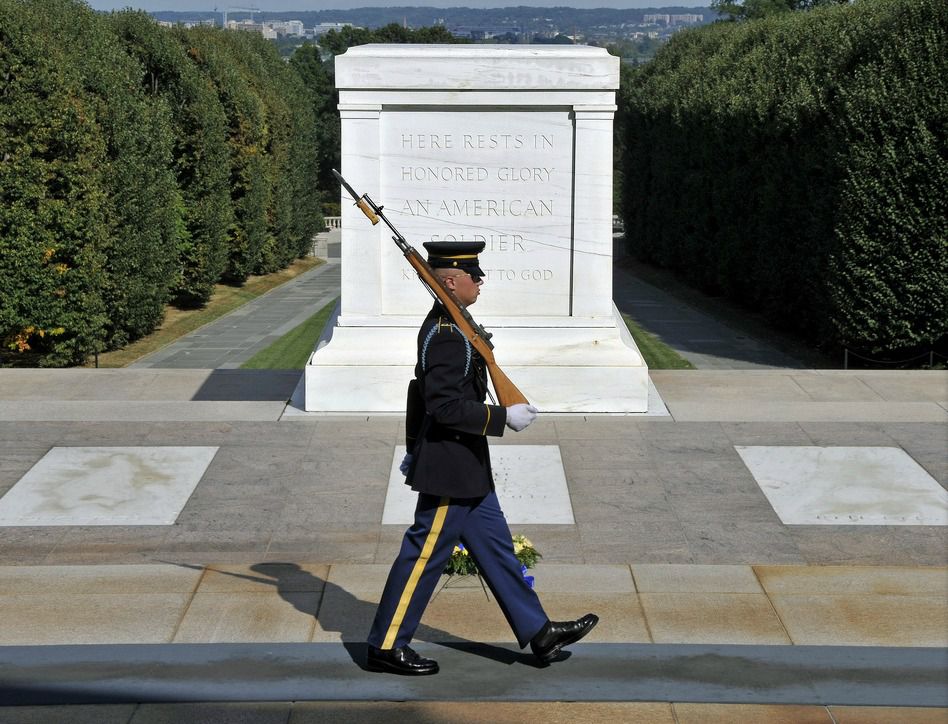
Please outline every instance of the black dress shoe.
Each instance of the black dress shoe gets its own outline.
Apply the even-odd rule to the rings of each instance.
[[[429,675],[438,673],[439,667],[436,661],[419,656],[414,650],[407,646],[390,649],[381,649],[369,644],[367,656],[367,667],[370,671],[385,672],[414,676]]]
[[[548,621],[536,636],[530,641],[531,649],[541,662],[547,664],[556,659],[561,649],[580,640],[593,629],[599,620],[597,616],[590,613],[574,621],[564,622],[556,622]]]

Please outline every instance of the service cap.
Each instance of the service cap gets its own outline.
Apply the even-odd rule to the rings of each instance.
[[[478,275],[482,277],[486,276],[479,264],[478,255],[485,247],[485,242],[424,242],[424,246],[428,253],[428,261],[432,268],[455,268],[468,273]]]

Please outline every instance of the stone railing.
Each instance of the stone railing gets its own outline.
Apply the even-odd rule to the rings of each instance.
[[[324,218],[327,232],[336,229],[341,229],[341,216],[325,216]]]

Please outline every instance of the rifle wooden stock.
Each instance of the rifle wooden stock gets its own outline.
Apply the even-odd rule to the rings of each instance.
[[[486,366],[496,393],[498,403],[505,407],[522,403],[527,404],[528,400],[496,363],[491,347],[479,334],[461,312],[461,303],[413,247],[404,253],[406,258],[422,280],[437,296],[454,322],[485,361]]]

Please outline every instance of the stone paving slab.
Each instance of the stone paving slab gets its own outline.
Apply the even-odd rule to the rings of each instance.
[[[625,565],[580,564],[562,564],[558,565],[543,565],[544,574],[541,580],[535,582],[537,591],[587,592],[593,594],[605,593],[609,594],[632,593],[636,592],[636,585],[629,567]]]
[[[644,593],[639,595],[654,643],[726,643],[780,645],[790,644],[791,640],[767,596],[760,594],[683,593]]]
[[[44,724],[66,716],[71,724],[248,724],[267,721],[270,716],[280,724],[322,724],[329,721],[338,724],[389,724],[393,721],[448,722],[455,724],[481,724],[486,720],[496,724],[518,724],[529,721],[541,721],[553,724],[597,724],[620,721],[629,724],[689,724],[751,722],[762,724],[918,724],[944,724],[948,710],[935,708],[879,707],[824,707],[789,705],[663,703],[651,702],[505,702],[501,703],[469,702],[384,702],[191,703],[126,705],[75,705],[66,707],[34,706],[0,708],[0,721],[4,724]]]
[[[240,401],[267,400],[286,401],[292,393],[300,377],[300,371],[288,370],[141,369],[130,368],[113,369],[70,368],[66,369],[0,369],[0,401],[30,400],[51,402],[85,400],[154,401]]]
[[[855,706],[831,706],[827,709],[832,714],[835,724],[891,724],[895,722],[902,724],[943,724],[948,718],[948,710],[941,708],[914,708]]]
[[[10,421],[63,421],[78,422],[101,421],[203,421],[208,422],[231,421],[278,421],[285,408],[285,402],[190,402],[185,404],[174,402],[137,402],[121,401],[109,402],[61,401],[51,402],[39,401],[17,402],[2,402],[2,419]]]
[[[754,566],[753,570],[763,589],[771,595],[800,594],[828,595],[844,593],[850,595],[948,596],[948,570],[940,568],[881,566]]]
[[[205,569],[198,589],[198,593],[269,592],[275,588],[280,592],[320,592],[325,588],[329,567],[325,565],[299,565],[291,563],[267,563],[250,566],[219,565]]]
[[[173,565],[152,564],[148,565],[36,566],[0,566],[0,595],[38,595],[55,596],[79,594],[144,594],[171,593],[190,594],[196,591],[202,578],[203,568],[193,569]]]
[[[320,592],[281,592],[278,596],[271,592],[231,592],[210,593],[198,591],[191,600],[174,634],[173,643],[270,642],[298,642],[311,640],[315,622],[314,615],[319,606]]]
[[[928,596],[852,595],[841,593],[834,595],[771,595],[770,600],[791,640],[798,645],[826,644],[845,645],[948,647],[948,600],[943,596]]]
[[[0,595],[0,645],[54,644],[135,643],[166,643],[171,641],[182,614],[191,598],[191,594],[171,593],[98,594],[94,593],[52,595],[46,593],[39,595]]]
[[[788,402],[763,405],[750,400],[730,402],[677,402],[665,400],[673,418],[697,421],[819,421],[823,420],[844,422],[857,421],[903,422],[948,422],[948,409],[934,402],[909,402],[881,404],[873,402]]]
[[[753,568],[749,566],[729,565],[715,565],[635,564],[632,568],[636,590],[645,593],[732,593],[755,594],[764,592]]]
[[[100,705],[35,706],[0,707],[0,724],[48,724],[52,722],[67,721],[71,724],[129,724],[139,706],[135,704],[102,704]],[[179,719],[183,722],[188,719]]]
[[[753,722],[762,721],[771,724],[837,724],[825,707],[809,706],[788,706],[737,704],[698,704],[678,703],[672,706],[677,724],[735,724],[735,722]]]

